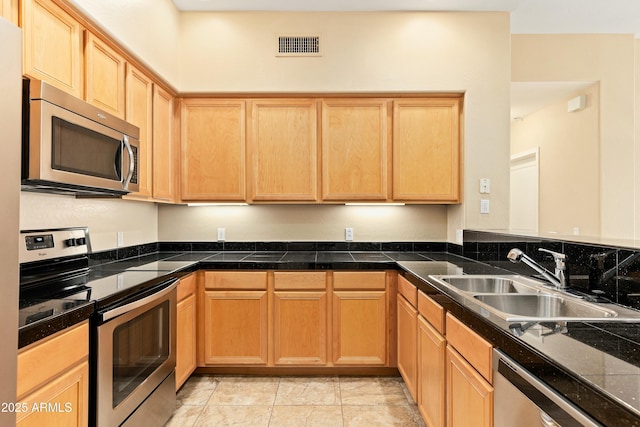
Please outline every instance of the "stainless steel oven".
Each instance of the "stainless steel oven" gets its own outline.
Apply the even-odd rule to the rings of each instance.
[[[130,264],[114,263],[114,268],[89,266],[90,241],[87,227],[61,229],[27,230],[21,232],[20,259],[20,327],[30,327],[46,323],[57,314],[80,305],[91,305],[90,327],[89,425],[101,427],[130,426],[161,426],[171,417],[175,406],[176,314],[177,277],[172,271],[160,271],[159,267],[149,270],[129,268]],[[172,268],[179,269],[189,264],[172,262]]]
[[[122,301],[115,305],[98,312],[97,321],[96,350],[96,406],[96,426],[140,426],[163,425],[173,412],[175,403],[175,375],[176,279],[170,279],[162,282],[131,301]]]
[[[126,121],[107,113],[44,82],[36,80],[23,80],[23,137],[22,188],[26,190],[85,195],[122,195],[139,190],[138,177],[138,163],[139,129]]]

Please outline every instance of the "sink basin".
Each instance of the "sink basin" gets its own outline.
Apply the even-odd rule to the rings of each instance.
[[[504,318],[508,321],[528,319],[562,320],[587,319],[611,319],[617,317],[618,313],[612,310],[579,300],[548,294],[485,294],[473,296],[475,299],[499,312],[499,316]]]
[[[444,276],[441,279],[446,283],[455,288],[463,292],[482,293],[491,293],[496,294],[528,292],[536,292],[532,288],[521,283],[517,282],[510,278],[495,276],[452,276],[448,277]]]

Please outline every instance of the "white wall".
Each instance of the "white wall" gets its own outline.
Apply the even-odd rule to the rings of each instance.
[[[243,93],[266,92],[464,92],[464,205],[448,208],[447,237],[452,242],[455,237],[455,228],[504,229],[508,223],[510,42],[508,13],[275,13],[271,12],[229,13],[183,13],[181,21],[182,31],[180,63],[181,73],[179,87],[182,92],[238,92]],[[320,33],[322,41],[322,57],[275,57],[275,37],[277,33]],[[488,216],[479,214],[478,180],[482,177],[492,178],[491,212]],[[442,207],[424,207],[438,210]]]
[[[157,205],[149,203],[116,199],[76,199],[71,196],[53,195],[37,193],[22,192],[20,202],[20,229],[54,228],[78,226],[89,226],[92,250],[99,251],[117,248],[117,232],[124,232],[124,246],[130,246],[158,241],[158,234]]]
[[[354,241],[376,242],[399,241],[446,241],[446,207],[402,206],[360,206],[326,205],[322,206],[302,205],[297,206],[285,205],[270,206],[264,205],[238,206],[206,206],[191,207],[164,205],[159,208],[159,237],[161,241],[216,241],[218,227],[225,228],[227,241],[343,241],[345,236],[345,227],[352,227],[354,232]]]
[[[588,236],[600,236],[600,155],[599,132],[599,84],[595,84],[586,89],[572,94],[561,100],[513,122],[511,128],[511,147],[512,155],[535,148],[540,148],[539,169],[539,232],[571,235],[576,226],[580,234]],[[582,111],[567,112],[567,101],[583,94],[588,102]]]
[[[634,229],[637,221],[635,213],[636,198],[635,126],[634,119],[637,114],[634,103],[636,99],[635,80],[638,73],[635,63],[636,55],[636,42],[633,35],[592,34],[588,35],[558,34],[530,35],[512,35],[512,80],[525,82],[600,81],[600,122],[601,236],[607,238],[640,239],[640,229]]]
[[[141,61],[153,69],[170,84],[176,87],[179,79],[179,63],[177,59],[179,55],[180,33],[180,14],[170,0],[107,0],[68,0],[97,24],[112,37],[117,40]]]
[[[457,92],[464,93],[464,170],[463,185],[464,205],[412,207],[393,211],[384,228],[374,221],[356,229],[356,239],[383,240],[454,240],[456,228],[504,229],[508,221],[510,42],[508,13],[230,13],[178,13],[169,0],[116,1],[72,0],[83,10],[181,92],[215,93],[224,92]],[[22,224],[41,226],[79,221],[89,222],[101,248],[115,247],[115,235],[122,223],[111,224],[120,203],[126,204],[130,217],[149,219],[135,224],[141,229],[131,241],[142,242],[152,239],[154,222],[150,216],[155,208],[147,208],[144,203],[117,201],[94,201],[54,202],[22,196],[26,212],[22,218]],[[252,224],[246,225],[257,234],[250,240],[265,238],[279,240],[307,239],[311,235],[340,240],[350,214],[343,215],[338,207],[298,206],[256,206],[261,215],[246,220],[258,220],[269,233],[262,233]],[[274,54],[275,32],[320,32],[324,41],[323,56],[319,58],[276,58]],[[178,237],[173,230],[183,229],[194,214],[186,207],[159,206],[158,235],[163,240]],[[480,215],[478,181],[480,177],[492,178],[491,215]],[[293,224],[306,224],[287,228],[282,218]],[[38,212],[46,209],[55,221]],[[195,227],[185,233],[195,239]],[[74,210],[91,214],[76,216]]]

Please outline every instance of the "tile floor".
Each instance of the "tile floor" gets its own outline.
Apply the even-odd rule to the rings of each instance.
[[[269,426],[317,426],[321,427],[346,426],[421,426],[425,425],[401,378],[397,377],[254,377],[193,375],[178,393],[176,408],[172,417],[164,427],[211,426],[248,426],[252,427]]]

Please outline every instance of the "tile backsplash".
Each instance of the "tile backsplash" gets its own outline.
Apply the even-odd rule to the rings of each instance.
[[[463,256],[523,275],[532,276],[538,275],[535,271],[523,263],[514,264],[507,260],[507,254],[511,248],[519,248],[550,271],[554,271],[554,263],[551,255],[538,251],[539,247],[566,254],[570,287],[596,295],[603,296],[613,301],[626,306],[640,309],[640,251],[626,248],[578,243],[555,239],[492,232],[464,230]]]

